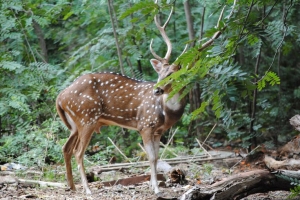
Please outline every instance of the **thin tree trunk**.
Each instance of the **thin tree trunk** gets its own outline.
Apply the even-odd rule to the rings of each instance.
[[[203,10],[201,18],[201,26],[200,30],[199,39],[200,41],[203,37],[203,35],[204,31],[203,33],[204,28],[204,24],[205,14],[206,9],[207,8],[203,7]]]
[[[254,124],[256,113],[257,95],[257,89],[256,87],[253,93],[253,98],[251,108],[251,115],[250,130],[252,135],[254,135],[254,128],[253,130]],[[255,70],[254,74],[258,74],[259,65],[260,63],[261,53],[261,49],[260,47],[259,54],[256,61]],[[249,153],[251,150],[253,146],[254,149],[257,145],[257,141],[256,136],[253,136],[251,139],[251,146],[249,148]],[[257,78],[256,79],[255,77],[254,82],[257,82]]]
[[[113,0],[108,0],[108,8],[109,12],[112,25],[113,31],[114,36],[117,50],[119,62],[120,69],[122,74],[125,75],[123,64],[122,58],[122,54],[120,46],[118,40],[118,36],[116,31],[117,25],[116,21],[114,17]]]
[[[0,115],[0,137],[2,137],[2,117]]]
[[[191,46],[192,48],[195,44],[195,33],[193,25],[193,19],[191,13],[190,4],[188,0],[184,2],[184,7],[187,25],[189,37],[189,40],[193,42],[191,42]],[[201,95],[200,87],[198,83],[196,83],[193,89],[190,91],[189,96],[190,108],[190,112],[192,112],[196,109],[200,107],[201,102],[200,99],[200,93]],[[200,122],[199,118],[191,123],[190,124],[188,129],[189,133],[188,132],[189,136],[193,136],[193,132],[195,129],[196,133],[196,137],[198,137],[200,134],[201,136],[201,127],[198,125]],[[203,22],[202,20],[201,33],[203,30]]]
[[[189,37],[190,40],[194,40],[195,37],[195,35],[193,25],[193,19],[191,13],[190,5],[188,0],[186,0],[184,3],[185,16],[186,18],[188,31]],[[191,44],[192,48],[194,45],[194,41]]]
[[[139,58],[137,61],[137,68],[140,74],[141,73],[142,74],[143,73],[141,60]],[[132,40],[134,45],[139,49],[139,48],[136,42],[136,38],[133,36],[132,35]],[[131,23],[132,29],[136,28],[135,27],[133,23]],[[133,19],[133,14],[130,14],[130,18]],[[129,3],[130,9],[132,5],[130,4],[132,3]]]
[[[37,36],[39,40],[39,45],[41,49],[41,54],[42,60],[46,63],[48,63],[48,54],[46,44],[44,37],[44,35],[42,29],[38,23],[34,20],[33,21],[33,25],[34,31]]]
[[[257,139],[255,135],[254,137],[254,134],[255,130],[253,129],[256,115],[256,111],[257,97],[257,89],[256,87],[253,93],[253,98],[251,108],[251,116],[250,129],[251,135],[253,135],[251,138],[251,145],[248,150],[250,151],[257,146]],[[258,73],[261,57],[261,48],[263,47],[260,47],[258,56],[257,57],[254,72],[255,75],[258,75],[259,71]],[[265,14],[265,5],[263,8],[262,20],[264,18]],[[255,84],[258,81],[256,77],[254,80]]]

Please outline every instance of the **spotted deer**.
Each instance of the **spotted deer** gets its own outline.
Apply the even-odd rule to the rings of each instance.
[[[186,104],[185,98],[179,99],[180,94],[176,94],[171,99],[167,99],[172,89],[170,84],[156,88],[154,82],[140,81],[115,73],[94,73],[80,76],[68,87],[59,94],[56,101],[56,106],[58,114],[71,133],[67,141],[62,148],[65,162],[67,182],[69,186],[72,190],[76,190],[73,180],[71,165],[71,158],[73,153],[77,162],[82,182],[83,187],[87,194],[91,194],[91,190],[89,189],[83,163],[83,157],[86,149],[94,132],[99,132],[102,126],[114,125],[138,131],[142,137],[143,143],[149,159],[151,171],[151,179],[150,184],[155,193],[159,193],[157,178],[157,164],[160,140],[162,134],[181,118]],[[155,59],[151,59],[150,62],[155,70],[158,74],[158,82],[181,68],[174,64],[169,64],[172,47],[170,40],[166,34],[165,28],[169,21],[172,13],[172,10],[166,22],[162,27],[158,22],[156,15],[154,21],[162,36],[167,46],[167,52],[164,58],[159,57],[152,49],[152,40],[150,44],[150,50]]]

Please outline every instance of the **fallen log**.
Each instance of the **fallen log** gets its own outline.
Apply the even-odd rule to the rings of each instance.
[[[296,171],[288,170],[282,170],[278,171],[278,174],[281,174],[285,176],[293,178],[300,179],[300,170]]]
[[[289,159],[281,161],[278,161],[273,158],[269,156],[265,156],[264,159],[264,161],[267,167],[272,170],[283,169],[287,169],[292,170],[292,169],[296,170],[300,169],[300,160],[293,159]]]
[[[171,165],[173,165],[183,163],[192,163],[190,162],[198,163],[212,161],[216,160],[220,160],[234,156],[234,153],[230,152],[222,151],[209,151],[210,155],[213,157],[209,157],[206,155],[189,156],[166,159],[161,160],[164,161]],[[99,166],[96,166],[91,169],[92,173],[99,174],[106,171],[116,170],[129,169],[132,167],[149,167],[149,162],[147,161],[142,161],[142,162],[122,163],[111,164]]]
[[[292,187],[288,181],[283,179],[278,178],[275,174],[273,174],[266,170],[253,170],[255,171],[246,172],[234,175],[230,177],[223,179],[223,180],[206,187],[196,186],[184,193],[179,199],[182,200],[195,200],[199,199],[204,200],[208,199],[215,200],[240,199],[247,196],[251,194],[262,192],[272,191],[279,190],[285,190],[289,191]]]
[[[111,186],[118,185],[118,184],[126,186],[131,185],[133,185],[148,181],[150,180],[150,175],[142,175],[138,176],[135,176],[127,178],[120,179],[111,181],[106,181],[101,183],[105,186]],[[164,175],[162,174],[157,174],[157,177],[158,181],[165,181]]]
[[[39,185],[41,187],[54,187],[63,188],[67,188],[66,184],[57,182],[47,182],[43,181],[31,180],[22,179],[18,179],[18,182],[26,185],[32,186]]]

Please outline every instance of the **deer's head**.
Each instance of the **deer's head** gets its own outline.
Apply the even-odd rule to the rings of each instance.
[[[163,26],[161,26],[158,22],[157,15],[155,15],[154,20],[156,25],[160,32],[160,33],[164,40],[167,46],[167,52],[164,58],[161,57],[156,54],[152,48],[152,44],[153,40],[151,41],[150,46],[150,50],[155,59],[151,59],[150,62],[155,70],[158,74],[158,82],[169,76],[180,69],[180,66],[178,65],[173,64],[169,64],[169,60],[171,55],[172,47],[171,41],[170,40],[165,31],[165,29],[170,19],[173,12],[173,6],[172,9],[167,20]],[[166,94],[170,93],[171,89],[171,84],[166,84],[168,85],[161,86],[154,89],[154,95],[158,96],[163,94],[165,93]],[[181,55],[186,51],[187,47],[187,45],[184,50]]]
[[[159,60],[155,59],[151,59],[150,61],[153,67],[158,74],[158,78],[157,82],[159,82],[165,78],[169,76],[180,69],[180,66],[173,64],[171,64],[171,65],[167,63],[165,64]],[[167,94],[171,92],[171,84],[166,84],[168,85],[160,86],[154,89],[154,95],[158,96],[163,94]]]

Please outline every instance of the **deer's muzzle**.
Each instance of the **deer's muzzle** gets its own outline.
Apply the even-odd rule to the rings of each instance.
[[[154,88],[154,95],[157,96],[162,95],[164,92],[164,90],[159,87],[158,86],[155,90]]]

